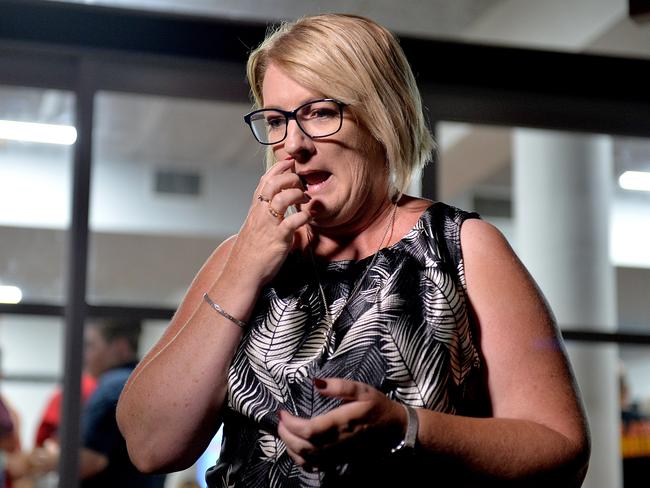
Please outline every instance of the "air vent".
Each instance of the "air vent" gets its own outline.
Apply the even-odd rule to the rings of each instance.
[[[201,175],[196,172],[183,172],[175,170],[157,170],[155,174],[155,192],[159,194],[184,195],[187,196],[199,196],[201,191]]]

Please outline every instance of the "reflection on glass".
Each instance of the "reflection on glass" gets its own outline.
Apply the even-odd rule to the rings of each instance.
[[[15,299],[18,288],[23,302],[62,302],[66,232],[70,219],[71,170],[73,155],[73,128],[74,100],[73,95],[63,91],[0,86],[0,243],[0,286],[13,288],[4,288],[3,296],[11,289]]]
[[[105,304],[129,304],[176,307],[197,270],[223,239],[237,232],[244,219],[263,168],[264,150],[251,138],[249,129],[242,122],[242,114],[250,109],[249,105],[176,98],[100,92],[96,99],[94,138],[94,160],[90,220],[91,232],[89,278],[89,302]]]

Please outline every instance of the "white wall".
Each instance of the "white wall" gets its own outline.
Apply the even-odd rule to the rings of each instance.
[[[611,210],[611,223],[610,244],[611,258],[612,262],[619,266],[650,268],[650,193],[619,190],[614,204]],[[647,295],[650,299],[650,291]],[[650,283],[647,288],[650,290]]]
[[[60,229],[68,226],[70,220],[72,152],[68,149],[62,150],[26,151],[21,147],[14,149],[4,147],[0,154],[0,225],[53,228]]]
[[[200,196],[164,195],[154,193],[154,167],[136,164],[131,161],[101,161],[93,172],[91,200],[91,226],[93,230],[123,233],[185,235],[230,235],[237,232],[248,211],[256,185],[262,173],[262,161],[257,170],[209,167],[201,168],[203,192]]]
[[[33,447],[38,420],[42,414],[48,398],[57,386],[56,379],[61,376],[63,351],[63,325],[61,319],[44,317],[5,315],[0,317],[0,347],[2,351],[2,376],[25,375],[40,375],[53,380],[49,382],[28,382],[2,381],[2,392],[17,410],[21,418],[21,438],[23,445],[29,448]]]

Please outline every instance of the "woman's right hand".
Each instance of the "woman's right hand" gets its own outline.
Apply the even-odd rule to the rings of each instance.
[[[263,175],[256,189],[253,201],[245,221],[236,238],[225,266],[224,273],[232,272],[240,280],[246,280],[252,286],[260,288],[274,277],[292,248],[297,230],[309,222],[311,214],[305,209],[284,217],[289,206],[303,204],[310,200],[299,177],[294,171],[295,160],[285,159],[278,162]]]

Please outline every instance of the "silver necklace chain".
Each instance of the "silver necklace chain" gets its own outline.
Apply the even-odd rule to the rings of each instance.
[[[394,225],[397,209],[397,200],[393,207],[388,225],[385,230],[381,240],[370,262],[366,267],[363,273],[341,307],[336,317],[332,318],[332,317],[318,273],[311,245],[309,247],[309,252],[314,269],[321,299],[327,316],[330,320],[330,325],[333,326],[340,317],[350,301],[356,294],[359,290],[364,280],[372,267],[373,267],[384,242],[389,232]]]

